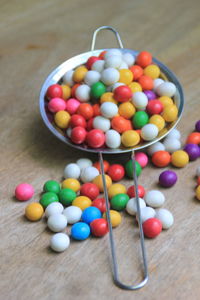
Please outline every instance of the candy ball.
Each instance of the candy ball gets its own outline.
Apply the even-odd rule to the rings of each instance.
[[[34,194],[34,190],[33,186],[27,183],[22,183],[18,185],[17,186],[15,190],[15,195],[16,199],[18,199],[20,201],[26,201],[30,199],[31,199]]]
[[[76,114],[72,115],[72,116],[70,120],[70,126],[73,128],[79,126],[86,128],[87,125],[86,121],[83,116]]]
[[[102,116],[106,118],[113,118],[118,112],[118,106],[116,104],[109,102],[105,102],[101,105],[100,109]]]
[[[160,73],[160,68],[156,65],[153,64],[148,66],[144,69],[144,74],[152,78],[153,79],[155,79],[159,77]]]
[[[81,102],[85,102],[89,101],[90,97],[90,92],[91,90],[89,86],[85,84],[81,84],[83,85],[78,86],[75,92],[75,95],[77,99]]]
[[[65,229],[67,225],[67,220],[66,216],[65,216],[62,214],[54,214],[52,215],[48,218],[47,225],[50,230],[54,232],[59,232]]]
[[[78,144],[80,144],[84,142],[87,134],[87,131],[85,130],[86,129],[80,126],[76,126],[78,127],[75,127],[72,129],[70,137],[73,143]]]
[[[70,114],[66,111],[58,111],[54,116],[54,120],[57,126],[62,129],[66,129],[68,127],[70,120]]]
[[[130,161],[126,162],[125,167],[126,174],[129,178],[133,178],[133,164],[132,160],[128,160]],[[141,173],[142,169],[140,165],[136,160],[135,162],[136,170],[136,174],[138,177]]]
[[[71,163],[67,165],[66,166],[64,170],[64,178],[73,178],[78,179],[80,175],[80,169],[78,165],[74,163]]]
[[[119,194],[126,194],[126,187],[124,185],[120,184],[119,184],[115,183],[117,184],[112,184],[108,189],[108,195],[110,199],[116,195]]]
[[[69,189],[73,190],[74,192],[78,192],[80,189],[80,184],[78,180],[73,178],[69,178],[67,179],[66,179],[62,182],[61,187],[62,185],[62,189],[68,188]]]
[[[156,211],[151,207],[143,207],[143,209],[142,207],[140,211],[141,215],[141,222],[143,223],[147,220],[151,218],[154,218],[156,214]],[[136,217],[138,221],[139,217],[138,219],[138,213]]]
[[[187,153],[188,152],[186,152],[182,150],[179,150],[172,153],[171,157],[171,161],[172,165],[179,168],[183,167],[187,165],[189,161],[189,157]]]
[[[88,71],[85,76],[84,78],[84,82],[89,86],[90,86],[99,81],[101,76],[100,73],[94,70],[90,70],[92,71]]]
[[[88,133],[86,137],[86,141],[89,146],[93,148],[98,148],[102,147],[105,141],[105,136],[103,131],[99,129],[94,129],[89,132]],[[105,124],[103,125],[106,125],[108,128],[108,122]]]
[[[138,133],[136,132],[138,131],[132,130],[128,130],[124,132],[123,133],[121,137],[122,144],[126,147],[133,147],[139,143],[140,139],[140,137]]]
[[[134,80],[138,80],[143,74],[143,68],[142,68],[138,65],[134,65],[130,67],[131,72],[133,73],[134,79]]]
[[[53,98],[49,101],[48,106],[49,111],[53,112],[51,113],[56,113],[56,112],[65,110],[66,108],[66,101],[60,98]]]
[[[154,87],[153,88],[155,92],[157,88],[157,87],[163,83],[164,83],[164,80],[160,78],[156,78],[154,81]]]
[[[148,156],[143,152],[136,152],[135,155],[135,160],[139,163],[142,168],[144,168],[148,163]]]
[[[159,235],[162,230],[162,225],[161,221],[156,218],[151,218],[147,220],[143,223],[143,231],[145,236],[149,238],[154,238]]]
[[[153,80],[150,76],[144,75],[142,75],[138,80],[139,84],[141,85],[143,90],[149,90],[153,89],[154,84]]]
[[[84,240],[88,238],[90,234],[90,229],[89,225],[83,222],[79,222],[77,223],[73,225],[72,224],[71,233],[71,237],[76,240]]]
[[[73,200],[72,205],[75,206],[79,207],[82,211],[88,207],[92,205],[92,203],[91,199],[85,196],[79,196]]]
[[[164,82],[160,84],[156,89],[156,93],[161,96],[166,96],[171,97],[175,95],[176,91],[176,87],[174,83],[170,82]]]
[[[62,204],[58,202],[53,202],[47,206],[45,210],[45,215],[47,218],[54,214],[61,214],[63,212],[64,208]]]
[[[99,189],[98,186],[93,183],[91,183],[87,182],[89,183],[84,183],[81,187],[80,191],[80,195],[86,196],[90,198],[92,200],[93,200],[98,197],[99,193]]]
[[[92,105],[91,105],[88,103],[81,103],[78,108],[77,113],[81,115],[87,120],[91,119],[93,116],[93,109]]]
[[[50,204],[54,202],[58,202],[59,200],[58,196],[57,195],[57,194],[51,192],[47,192],[43,194],[39,202],[40,202],[40,203],[43,207],[44,208],[45,208]]]
[[[132,70],[130,70],[126,68],[127,69],[120,69],[119,72],[120,76],[118,81],[123,83],[127,85],[129,85],[133,80],[133,73],[130,71]]]
[[[198,120],[195,125],[195,128],[197,132],[200,132],[200,120]]]
[[[91,69],[92,65],[97,61],[101,59],[100,58],[96,56],[92,56],[90,57],[89,57],[86,63],[87,68],[90,69]]]
[[[73,224],[79,222],[81,218],[82,214],[82,210],[77,206],[69,206],[63,210],[63,213],[66,217],[69,224]]]
[[[115,181],[119,181],[124,177],[125,173],[124,167],[122,165],[118,164],[114,164],[110,166],[108,170],[108,174],[114,182]]]
[[[92,207],[93,206],[97,207],[103,214],[106,210],[106,203],[105,198],[99,198],[95,199],[92,203]],[[109,206],[110,208],[110,205]]]
[[[148,155],[152,156],[155,152],[162,151],[166,150],[165,149],[165,145],[164,147],[163,143],[159,142],[157,142],[153,144],[147,148]]]
[[[37,203],[33,203],[35,202],[31,203],[26,207],[25,211],[25,215],[28,220],[33,221],[37,221],[41,219],[44,213],[44,210],[41,204]]]
[[[176,106],[177,105],[173,105],[165,107],[164,108],[164,109],[162,113],[162,116],[166,122],[172,122],[176,120],[178,115],[178,110]]]
[[[181,143],[179,139],[171,137],[167,137],[163,142],[164,147],[165,145],[165,150],[171,153],[172,153],[180,149],[181,147]]]
[[[71,94],[71,87],[67,85],[61,85],[62,91],[63,92],[62,99],[66,100],[70,98]]]
[[[163,193],[157,190],[150,190],[152,191],[148,191],[145,195],[145,198],[144,198],[147,205],[148,205],[154,208],[162,206],[165,201],[165,197]]]
[[[152,62],[152,56],[149,52],[145,51],[143,51],[139,53],[136,59],[136,63],[143,68],[144,68],[151,64]]]
[[[135,113],[136,110],[135,109],[134,105],[130,102],[124,102],[126,103],[121,103],[119,106],[118,112],[120,116],[125,117],[123,118],[128,119],[132,118]]]
[[[163,171],[159,176],[159,182],[161,186],[165,187],[169,187],[173,186],[176,182],[177,180],[177,176],[175,172],[174,171],[166,170],[167,171]]]
[[[104,70],[105,61],[103,60],[99,60],[95,61],[92,65],[91,69],[100,73]]]
[[[76,198],[76,193],[72,190],[68,188],[64,188],[66,189],[63,189],[60,191],[58,197],[59,195],[59,200],[64,206],[68,206],[71,205],[72,201]]]
[[[132,66],[133,65],[135,61],[135,57],[130,53],[126,52],[128,53],[124,53],[122,56],[123,61],[127,63],[128,67]]]
[[[97,237],[101,237],[105,235],[108,231],[108,225],[106,220],[102,218],[98,218],[100,219],[96,219],[90,223],[90,226],[92,234]]]
[[[171,159],[171,155],[166,151],[159,151],[155,152],[152,156],[152,161],[155,166],[160,167],[165,167],[170,163]]]
[[[136,198],[132,198],[127,202],[126,209],[127,213],[131,215],[134,215],[135,216],[137,212],[137,205]],[[139,202],[140,208],[141,209],[144,207],[146,207],[146,205],[145,201],[141,198],[139,198]]]
[[[126,206],[126,205],[129,200],[129,196],[126,194],[120,193],[122,194],[118,194],[111,198],[111,207],[116,210],[119,211],[123,210]]]
[[[128,85],[132,92],[133,93],[138,92],[142,92],[142,88],[140,84],[137,82],[134,81],[132,82]]]
[[[196,197],[199,201],[200,199],[200,184],[196,189],[195,194],[196,192]]]
[[[113,149],[119,148],[119,147],[121,143],[121,138],[120,134],[115,130],[111,129],[107,131],[105,135],[105,142],[107,147]]]
[[[141,133],[141,137],[146,141],[150,141],[157,137],[158,133],[158,127],[156,125],[152,124],[147,124],[142,128]]]
[[[163,97],[159,97],[159,100],[162,104],[165,109],[167,106],[173,106],[174,102],[173,102],[172,98],[165,96],[161,96]]]
[[[99,175],[99,173],[98,169],[92,166],[82,169],[81,173],[81,177],[80,177],[82,182],[84,183],[91,182],[95,177]]]
[[[117,82],[118,80],[119,82],[119,78],[120,76],[119,71],[114,68],[107,68],[103,70],[101,74],[101,81],[106,85],[111,85]]]
[[[145,95],[147,96],[148,100],[152,100],[156,99],[156,95],[154,91],[150,90],[146,90],[145,92],[144,90]]]
[[[99,175],[97,176],[93,179],[93,183],[99,188],[100,192],[103,192],[104,190],[102,176],[103,175]],[[111,176],[105,175],[105,179],[107,190],[112,184],[112,179],[109,177]]]
[[[110,124],[110,120],[102,116],[98,116],[94,118],[93,122],[93,126],[95,129],[99,129],[103,131],[104,132],[105,132],[109,130],[111,125]]]
[[[66,72],[62,78],[64,83],[67,85],[72,86],[74,85],[73,76],[74,71],[72,70],[70,70]]]
[[[196,144],[198,144],[196,145],[200,144],[200,132],[193,132],[188,136],[187,141],[187,143]]]
[[[54,84],[50,86],[49,86],[46,93],[46,97],[49,99],[55,98],[57,97],[61,98],[63,94],[62,87],[58,84]]]
[[[122,57],[118,55],[111,55],[113,56],[109,56],[105,58],[105,68],[119,68],[122,62]]]
[[[82,216],[82,221],[88,224],[90,224],[93,220],[101,218],[101,212],[97,207],[93,206],[87,208],[83,211]]]
[[[132,98],[132,102],[136,108],[141,109],[146,108],[146,107],[148,103],[148,99],[146,95],[144,94],[146,93],[140,92],[135,92],[134,94],[133,92]]]
[[[134,187],[133,185],[129,187],[127,191],[127,193],[130,198],[134,198],[136,196],[135,189],[135,185]],[[143,198],[145,194],[145,190],[143,186],[139,185],[138,186],[138,196],[141,198]]]
[[[163,111],[163,107],[164,108],[162,103],[158,100],[154,99],[154,100],[149,101],[146,108],[147,111],[150,115],[159,114]]]
[[[111,124],[112,128],[117,131],[117,132],[122,133],[128,130],[131,130],[132,128],[130,120],[128,120],[120,116],[116,116],[112,119]]]
[[[77,112],[79,105],[80,107],[80,102],[77,100],[73,98],[69,99],[66,103],[66,111],[68,111],[71,115],[76,113],[76,110]]]
[[[118,101],[119,102],[125,102],[129,101],[132,95],[132,91],[131,91],[130,87],[123,85],[121,85],[117,87],[114,90],[114,99]]]
[[[118,49],[110,49],[108,50],[107,50],[104,56],[104,59],[108,58],[110,56],[116,55],[121,57],[122,55],[121,51]]]
[[[164,229],[168,229],[173,225],[174,221],[174,220],[173,216],[169,210],[165,209],[161,209],[163,208],[156,210],[156,218],[160,220],[162,224],[162,228]]]
[[[57,181],[51,180],[50,180],[46,182],[43,187],[43,191],[46,192],[52,192],[58,194],[60,191],[60,185]]]
[[[189,160],[192,161],[197,159],[200,155],[200,149],[198,145],[196,144],[188,144],[184,147],[184,151],[186,151],[189,156]]]
[[[108,169],[110,165],[108,161],[104,160],[103,161],[104,173],[107,173]],[[97,168],[100,173],[101,173],[101,166],[99,161],[97,161],[92,165],[96,168]]]
[[[139,111],[135,113],[132,120],[133,122],[134,127],[139,129],[141,128],[148,123],[149,119],[149,117],[147,113],[143,111]]]
[[[56,252],[62,252],[66,250],[69,246],[70,244],[70,240],[67,234],[63,233],[59,233],[55,234],[51,237],[50,244],[51,249],[55,251]]]
[[[157,114],[156,114],[152,116],[151,116],[149,120],[149,123],[152,124],[156,125],[159,131],[161,131],[165,126],[165,121],[163,117]]]
[[[92,164],[93,164],[91,160],[87,158],[80,158],[82,159],[78,159],[76,162],[77,166],[78,165],[81,170],[87,167],[92,166]]]
[[[114,228],[118,226],[119,226],[122,221],[122,218],[119,212],[114,210],[110,210],[109,212],[110,214],[110,218],[113,229]],[[107,213],[104,212],[103,217],[104,219],[108,220]]]

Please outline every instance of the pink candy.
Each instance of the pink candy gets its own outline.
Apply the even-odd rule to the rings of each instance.
[[[49,101],[48,105],[48,109],[53,113],[57,113],[56,112],[65,110],[66,108],[66,101],[60,98],[53,98]]]
[[[18,185],[15,190],[15,196],[18,200],[22,201],[26,201],[32,198],[33,194],[34,194],[34,190],[33,186],[27,183],[22,183]]]
[[[73,98],[70,98],[66,103],[66,110],[71,114],[75,114],[80,104],[81,103],[77,100]]]
[[[135,159],[141,166],[143,169],[148,163],[148,159],[147,155],[143,152],[136,152],[135,155]]]

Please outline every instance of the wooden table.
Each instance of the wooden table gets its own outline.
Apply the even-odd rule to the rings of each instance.
[[[187,135],[193,130],[195,121],[199,119],[199,108],[200,78],[199,74],[200,58],[199,52],[200,44],[200,27],[199,18],[200,4],[199,0],[139,1],[98,1],[86,0],[64,1],[60,0],[28,1],[2,1],[0,12],[1,30],[0,34],[1,44],[0,60],[1,66],[1,99],[0,103],[1,113],[0,127],[1,132],[1,262],[0,299],[5,300],[41,299],[45,300],[80,299],[129,299],[136,296],[138,300],[145,299],[199,299],[200,287],[199,281],[200,267],[200,204],[194,197],[196,167],[199,162],[193,162],[183,169],[177,171],[179,179],[175,187],[163,191],[166,197],[165,207],[173,212],[175,219],[174,226],[154,240],[146,240],[150,278],[148,284],[142,289],[135,292],[121,290],[113,284],[109,257],[108,236],[102,239],[92,238],[80,243],[73,241],[67,251],[58,255],[49,250],[49,241],[52,234],[47,230],[45,220],[35,223],[28,222],[24,216],[24,209],[27,204],[18,202],[13,197],[14,188],[18,183],[26,181],[34,185],[36,192],[34,200],[39,199],[43,184],[48,178],[61,181],[64,165],[86,155],[67,147],[55,138],[45,127],[41,119],[38,106],[38,97],[40,88],[45,78],[50,71],[66,59],[90,49],[92,31],[101,25],[111,25],[119,31],[126,48],[150,51],[173,70],[179,78],[184,88],[186,104],[182,119],[178,127],[181,131],[183,144]],[[124,215],[122,225],[114,231],[120,268],[121,277],[128,283],[137,282],[141,277],[138,236],[138,229],[132,218]],[[143,172],[139,181],[146,189],[157,188],[157,179],[161,171],[150,165]],[[115,39],[109,31],[99,34],[97,48],[111,47],[116,45]],[[125,181],[129,186],[132,181]]]

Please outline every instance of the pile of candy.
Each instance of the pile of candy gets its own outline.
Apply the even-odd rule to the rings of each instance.
[[[84,144],[91,148],[96,148],[105,147],[115,149],[121,147],[133,147],[144,141],[150,141],[154,139],[163,131],[168,124],[176,120],[178,115],[178,110],[173,98],[176,92],[176,86],[171,82],[165,81],[160,78],[161,74],[160,68],[152,61],[152,57],[150,53],[145,51],[141,52],[135,57],[129,52],[123,54],[119,49],[111,49],[103,52],[98,56],[91,56],[84,65],[79,66],[73,70],[68,71],[63,77],[59,83],[49,86],[46,93],[46,110],[49,120],[53,122],[57,128],[75,144]]]

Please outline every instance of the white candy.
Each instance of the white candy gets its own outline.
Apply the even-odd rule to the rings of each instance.
[[[82,169],[80,179],[81,177],[81,181],[84,183],[91,182],[95,177],[99,175],[99,172],[97,168],[90,166],[92,167],[88,167],[84,169]]]
[[[105,142],[107,146],[108,147],[112,149],[114,149],[119,148],[119,147],[121,143],[121,137],[119,133],[115,130],[111,129],[112,130],[108,130],[105,135]]]
[[[163,208],[156,210],[156,218],[160,220],[162,224],[162,228],[164,229],[168,229],[173,225],[174,221],[174,220],[173,216],[169,210],[165,209],[161,209]]]
[[[164,80],[160,78],[156,78],[153,82],[154,89],[153,87],[154,91],[155,91],[160,84],[164,83]]]
[[[152,124],[147,124],[145,125],[144,125],[141,131],[141,137],[146,141],[150,141],[157,137],[158,133],[158,129],[156,125]]]
[[[62,214],[54,214],[52,215],[48,218],[47,225],[50,230],[54,232],[59,232],[65,229],[67,225],[67,220],[66,216],[65,216]]]
[[[94,118],[93,123],[93,128],[102,130],[104,132],[108,131],[110,129],[111,123],[110,125],[110,120],[102,116],[98,116]]]
[[[171,153],[172,153],[180,149],[181,148],[181,144],[180,140],[175,138],[168,137],[163,141],[164,147],[165,145],[165,150]]]
[[[115,103],[109,102],[105,102],[101,105],[100,109],[102,116],[106,118],[110,118],[109,119],[114,117],[118,112],[118,107]]]
[[[122,61],[121,66],[120,64],[119,69],[128,69],[128,66],[126,62],[124,61]]]
[[[200,166],[198,166],[196,170],[196,176],[200,176]]]
[[[78,165],[80,169],[81,170],[90,166],[92,166],[92,164],[93,164],[91,160],[87,158],[80,158],[82,159],[78,159],[76,162],[77,166]]]
[[[70,244],[70,240],[67,234],[63,233],[58,233],[53,235],[50,241],[50,247],[56,252],[62,252],[68,248]]]
[[[101,74],[99,72],[92,70],[90,71],[88,71],[85,76],[84,81],[88,86],[90,86],[99,81],[100,80]]]
[[[82,214],[82,210],[79,207],[75,206],[70,206],[66,208],[65,208],[63,212],[63,213],[66,217],[69,224],[73,224],[79,222],[81,218]]]
[[[133,92],[132,98],[132,102],[136,108],[141,109],[142,109],[146,107],[148,103],[148,99],[146,95],[144,94],[146,93],[140,92],[135,92],[134,94]]]
[[[64,170],[64,178],[73,178],[78,179],[80,175],[80,169],[78,165],[74,163],[71,163],[67,165],[66,166]]]
[[[83,84],[79,86],[78,86],[75,92],[75,95],[77,99],[81,102],[87,102],[90,98],[90,87],[88,85],[84,84]]]
[[[123,54],[122,57],[123,61],[125,61],[129,68],[130,67],[135,63],[135,58],[132,54],[127,52],[128,53]]]
[[[128,202],[126,206],[126,210],[128,213],[128,214],[132,215],[136,215],[137,211],[137,209],[136,198],[131,198]],[[146,205],[145,201],[141,198],[139,198],[139,202],[140,206],[141,209],[145,207],[146,207]]]
[[[106,85],[111,85],[115,83],[119,80],[120,76],[119,71],[114,68],[106,68],[108,69],[104,69],[101,74],[101,81]]]
[[[53,202],[47,206],[45,210],[45,215],[47,218],[51,216],[52,215],[57,214],[61,214],[63,212],[64,208],[62,204],[58,202]]]
[[[157,190],[152,190],[147,192],[144,199],[145,199],[146,204],[150,206],[155,208],[158,207],[162,206],[165,201],[165,197],[163,193]]]
[[[171,130],[167,136],[167,138],[173,138],[180,139],[181,137],[180,131],[174,128],[174,129]]]
[[[110,68],[108,67],[115,68],[119,68],[122,62],[122,60],[121,56],[117,55],[113,55],[111,56],[107,56],[109,57],[105,58],[105,68]]]
[[[91,69],[100,73],[104,70],[105,61],[103,60],[99,60],[95,61],[92,65]]]
[[[110,49],[108,50],[107,50],[104,56],[104,59],[106,59],[110,56],[116,55],[121,57],[122,55],[121,51],[118,49]]]
[[[141,210],[141,219],[142,223],[146,221],[146,220],[150,218],[154,218],[156,214],[156,211],[151,207],[143,207]],[[136,217],[138,221],[138,214]]]
[[[163,151],[165,150],[165,146],[160,142],[157,142],[153,144],[147,148],[147,151],[150,156],[152,156],[155,152],[159,151]]]
[[[67,136],[70,138],[71,136],[72,128],[70,126],[66,131]]]
[[[73,86],[74,85],[73,76],[74,71],[72,70],[67,71],[64,75],[63,78],[62,77],[64,83],[70,86]]]
[[[118,82],[114,84],[111,86],[111,91],[114,91],[117,87],[125,85],[124,83]]]
[[[157,94],[161,96],[166,96],[170,97],[174,96],[174,95],[176,91],[176,87],[173,83],[169,82],[164,82],[158,86],[155,91],[156,91]]]

